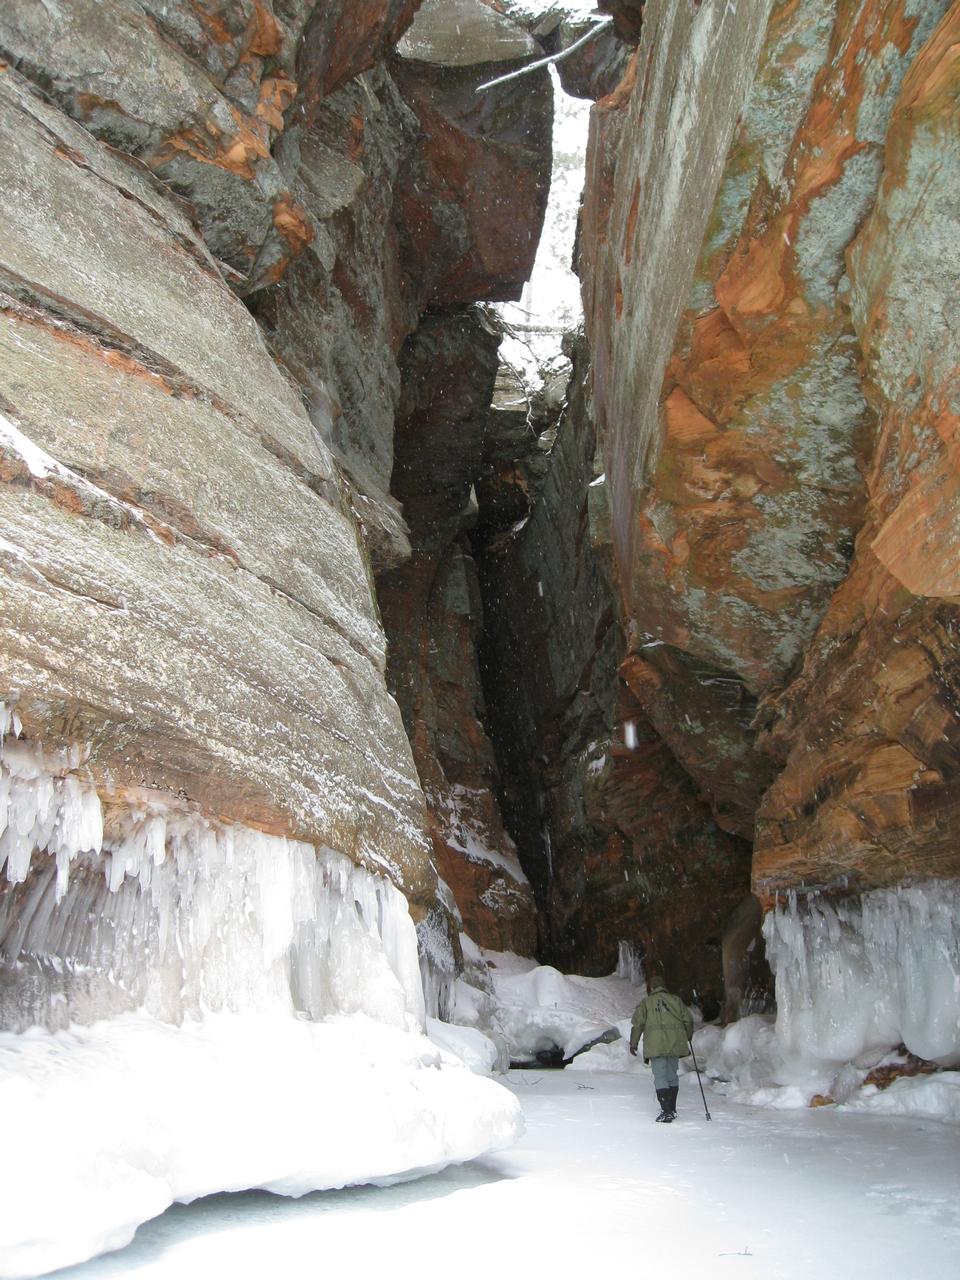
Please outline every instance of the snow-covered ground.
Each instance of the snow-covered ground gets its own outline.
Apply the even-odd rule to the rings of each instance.
[[[510,1144],[523,1122],[512,1096],[422,1035],[427,1014],[415,927],[400,889],[334,851],[207,819],[185,803],[145,792],[101,799],[83,770],[84,747],[53,753],[18,739],[18,717],[0,703],[0,870],[7,880],[0,897],[0,1091],[3,1103],[0,1173],[0,1277],[36,1275],[126,1244],[138,1226],[171,1205],[220,1191],[261,1187],[288,1194],[403,1178]],[[451,1033],[474,1066],[490,1069],[498,1049],[474,1030]]]
[[[167,1280],[219,1276],[250,1280],[278,1274],[290,1278],[340,1273],[363,1279],[437,1270],[467,1279],[490,1275],[641,1275],[653,1267],[675,1278],[758,1280],[875,1280],[880,1274],[932,1280],[955,1275],[960,1249],[960,1144],[953,1126],[824,1110],[775,1111],[737,1106],[711,1096],[712,1123],[706,1123],[693,1076],[682,1080],[678,1122],[670,1126],[653,1124],[654,1098],[648,1075],[585,1074],[564,1072],[514,1072],[507,1079],[527,1114],[527,1134],[515,1148],[407,1185],[318,1194],[296,1201],[259,1193],[215,1197],[188,1207],[177,1206],[141,1229],[130,1248],[61,1274],[63,1280]]]

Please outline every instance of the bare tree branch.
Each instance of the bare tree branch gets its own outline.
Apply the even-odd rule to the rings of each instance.
[[[591,17],[590,19],[595,25],[581,37],[565,49],[557,53],[528,64],[515,71],[480,85],[476,90],[478,94],[504,83],[511,81],[548,65],[556,63],[566,58],[597,35],[613,22],[613,17]]]

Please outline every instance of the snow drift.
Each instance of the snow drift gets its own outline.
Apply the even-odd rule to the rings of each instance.
[[[212,1192],[258,1187],[289,1195],[420,1174],[513,1142],[520,1133],[519,1105],[504,1087],[476,1075],[421,1036],[377,1023],[361,1014],[318,1024],[278,1014],[216,1015],[175,1028],[143,1014],[126,1014],[88,1028],[0,1036],[0,1084],[5,1100],[5,1159],[0,1175],[3,1218],[0,1230],[0,1276],[9,1277],[39,1274],[127,1244],[138,1225],[177,1201],[188,1202]]]
[[[482,1030],[502,1047],[502,1062],[535,1063],[538,1054],[558,1052],[567,1061],[601,1036],[616,1030],[629,1035],[629,1019],[645,991],[636,974],[617,973],[601,978],[562,974],[556,969],[507,952],[480,950],[467,936],[460,935],[467,968],[455,988],[455,1022]],[[617,1053],[614,1058],[620,1063],[627,1055]]]

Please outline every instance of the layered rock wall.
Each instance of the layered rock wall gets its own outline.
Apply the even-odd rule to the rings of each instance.
[[[384,649],[354,527],[345,512],[328,450],[182,211],[140,167],[105,149],[7,69],[0,76],[5,138],[0,265],[3,287],[3,694],[19,694],[18,713],[30,738],[89,741],[89,767],[104,787],[146,786],[184,793],[214,815],[328,845],[383,866],[422,894],[429,886],[419,790],[397,712],[383,685]],[[384,727],[376,740],[368,732],[371,708]]]
[[[960,8],[953,4],[906,71],[889,124],[876,202],[846,252],[851,316],[865,361],[865,391],[878,420],[871,464],[866,473],[866,511],[849,576],[836,594],[816,634],[798,678],[770,708],[766,741],[785,766],[760,808],[755,873],[756,889],[766,896],[796,884],[877,888],[912,879],[960,876],[956,839],[960,777],[960,693],[957,638],[960,625],[960,454],[960,348],[957,337],[960,255],[952,229],[960,138],[956,108]],[[934,14],[928,5],[920,25],[925,36]]]
[[[753,886],[766,903],[788,888],[856,890],[957,873],[951,833],[956,822],[956,464],[956,270],[945,193],[955,181],[957,4],[880,0],[668,5],[649,0],[646,5],[614,5],[619,30],[638,42],[628,77],[594,109],[581,246],[593,400],[609,504],[615,591],[627,643],[621,672],[644,715],[727,833],[756,841]]]
[[[0,15],[0,108],[6,145],[0,257],[4,359],[0,390],[4,600],[0,692],[29,742],[79,747],[85,776],[113,806],[147,794],[198,816],[332,848],[389,875],[421,909],[437,906],[437,880],[424,797],[398,706],[385,684],[386,648],[372,577],[411,556],[410,528],[391,486],[401,350],[428,305],[456,307],[476,296],[513,296],[530,269],[549,178],[550,84],[543,75],[478,100],[475,90],[492,62],[510,70],[539,50],[526,33],[475,0],[457,7],[480,15],[482,32],[448,58],[451,12],[428,2],[421,24],[395,52],[420,7],[414,0],[350,6],[239,0],[167,5],[111,0],[106,4],[17,4]],[[444,675],[469,703],[470,613],[465,611],[465,668]],[[454,617],[464,586],[455,558],[440,568]],[[496,770],[477,720],[479,774]],[[532,949],[532,916],[516,869],[527,920],[522,949]],[[429,239],[424,212],[434,216],[443,247]],[[488,789],[481,800],[500,823]]]

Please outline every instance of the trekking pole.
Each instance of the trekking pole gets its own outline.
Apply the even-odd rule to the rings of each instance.
[[[706,1116],[707,1121],[711,1121],[712,1119],[707,1105],[701,1077],[692,1043],[691,1037],[685,1033],[697,1076]],[[682,1019],[677,1015],[668,1007],[667,1011],[671,1013],[677,1021],[682,1023]]]
[[[707,1122],[712,1120],[707,1104],[698,1065],[692,1043],[692,1041],[688,1035],[688,1044],[692,1057],[704,1106]]]

